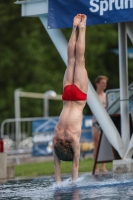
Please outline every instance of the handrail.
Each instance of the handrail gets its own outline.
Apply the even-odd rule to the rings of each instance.
[[[42,1],[47,2],[49,0],[17,0],[17,1],[13,3],[18,4],[22,4],[25,3],[23,4],[28,3],[41,2]]]
[[[21,122],[28,121],[26,122],[30,121],[39,120],[48,119],[52,117],[50,115],[50,117],[39,117],[25,118],[12,118],[4,120],[1,124],[1,137],[3,137],[4,133],[3,135],[4,129],[4,127],[5,123],[10,122]],[[53,117],[52,118],[58,118],[55,116]]]
[[[107,112],[109,112],[109,111],[120,99],[120,97],[118,97],[110,106],[106,108]],[[129,90],[133,88],[133,81],[129,86],[128,88]],[[114,91],[120,91],[120,89],[113,89],[115,90],[111,90]],[[106,94],[110,92],[107,92],[110,90],[106,91]],[[129,95],[129,98],[133,96],[133,93],[130,97]]]

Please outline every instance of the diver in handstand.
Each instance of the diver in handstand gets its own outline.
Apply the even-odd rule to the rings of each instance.
[[[73,28],[71,36],[68,45],[68,66],[66,69],[63,82],[63,92],[62,96],[63,104],[63,108],[60,115],[59,120],[56,126],[54,131],[53,144],[54,166],[55,172],[56,183],[61,183],[60,160],[67,161],[72,161],[72,184],[76,181],[78,177],[78,171],[80,155],[80,140],[82,121],[82,115],[83,109],[86,103],[88,86],[88,77],[87,72],[85,68],[85,61],[84,57],[85,47],[85,41],[86,23],[87,17],[83,14],[79,14],[74,17],[73,24]],[[78,34],[78,39],[77,36],[77,31],[79,31]]]

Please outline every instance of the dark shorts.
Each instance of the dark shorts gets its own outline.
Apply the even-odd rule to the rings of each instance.
[[[98,130],[100,134],[102,130],[98,122],[98,121],[95,120],[92,124],[92,126],[96,127]]]

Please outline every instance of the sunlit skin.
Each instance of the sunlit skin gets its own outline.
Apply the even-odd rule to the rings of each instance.
[[[63,84],[63,88],[67,85],[75,84],[80,90],[86,94],[88,90],[88,77],[87,72],[85,68],[85,61],[84,57],[85,47],[85,39],[86,25],[86,21],[87,17],[83,14],[79,14],[74,17],[72,34],[71,35],[68,45],[68,67],[67,67],[64,75]],[[53,141],[53,145],[55,145],[57,141],[57,140],[61,139],[64,143],[66,141],[70,141],[72,142],[72,146],[74,150],[74,158],[72,164],[72,184],[73,182],[74,184],[78,177],[79,160],[80,156],[80,142],[79,144],[81,132],[82,119],[82,115],[83,109],[86,103],[86,100],[82,101],[81,101],[75,100],[77,101],[63,101],[63,108],[60,115],[58,123],[55,128]],[[60,161],[53,149],[54,161],[55,176],[57,184],[61,182]],[[78,40],[77,37],[77,27],[79,29]]]
[[[106,93],[104,92],[107,86],[107,80],[105,79],[101,79],[99,83],[96,84],[96,91],[100,100],[104,106],[105,108],[106,106]]]
[[[96,91],[99,98],[104,107],[106,107],[106,93],[104,92],[107,86],[107,80],[105,79],[101,79],[99,83],[96,83]],[[94,144],[94,153],[93,151],[94,158],[95,160],[98,145],[100,136],[98,129],[94,126],[92,126],[92,133]],[[102,162],[101,166],[101,170],[104,172],[108,171],[107,170],[104,162],[103,164]],[[97,166],[96,164],[95,172],[99,172],[98,164]]]
[[[106,89],[107,85],[107,80],[105,79],[101,79],[99,83],[96,84],[97,88],[97,90],[95,90],[100,92],[101,91],[102,92]]]

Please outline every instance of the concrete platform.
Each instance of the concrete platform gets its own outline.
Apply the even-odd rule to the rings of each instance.
[[[133,172],[133,159],[129,159],[125,160],[113,160],[113,173],[124,173]]]
[[[6,179],[7,177],[7,154],[5,153],[0,153],[0,179]]]
[[[14,165],[10,164],[12,165],[8,165],[7,162],[7,154],[5,153],[0,153],[0,180],[2,180],[11,179],[15,177],[14,169]]]

